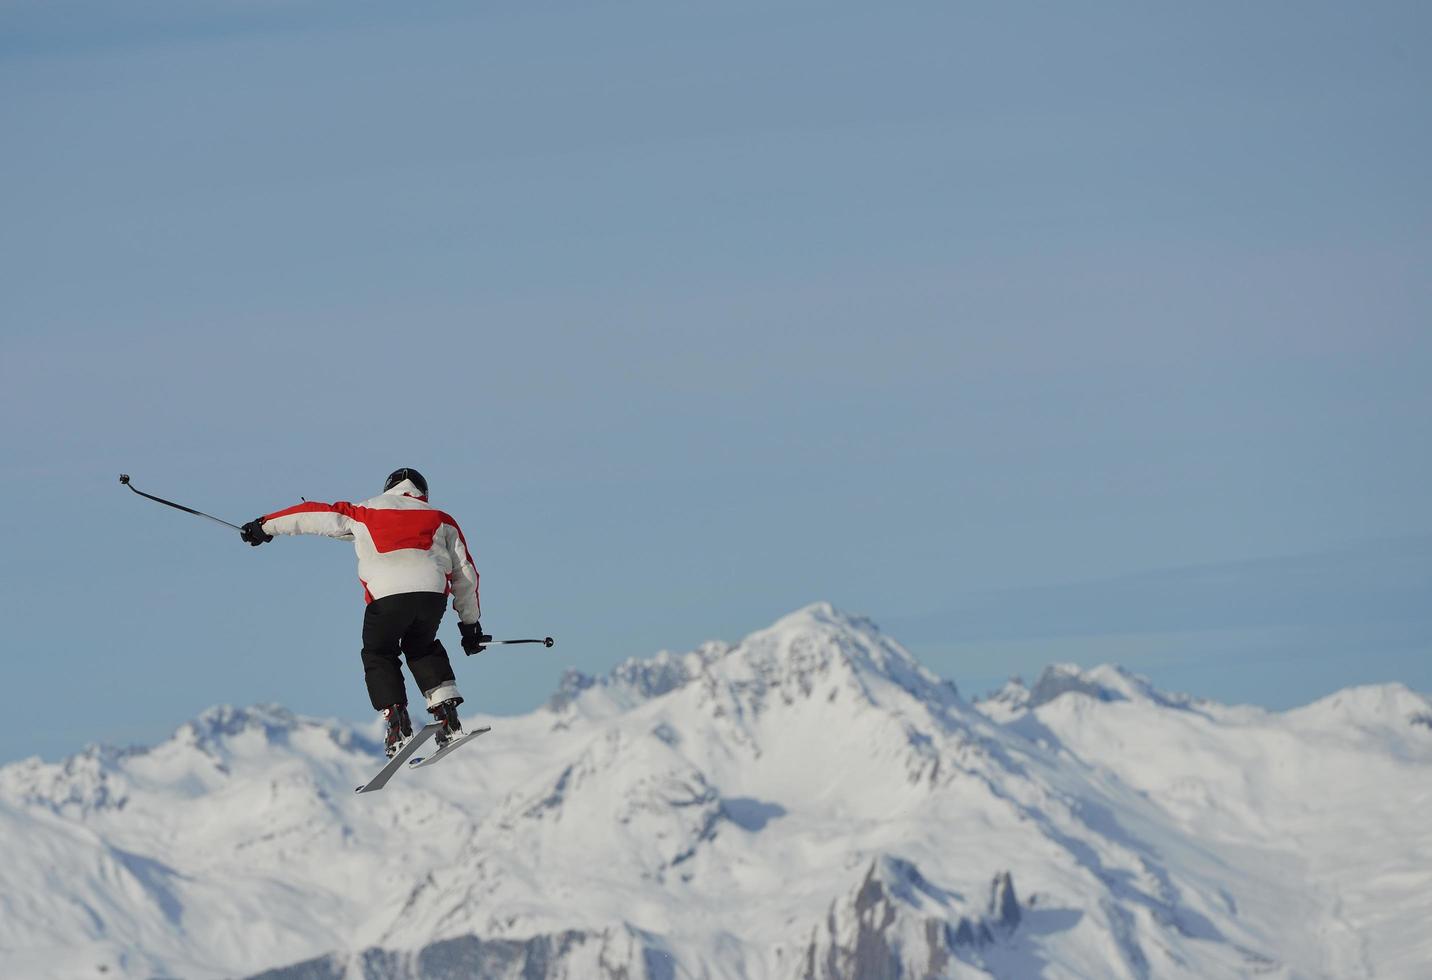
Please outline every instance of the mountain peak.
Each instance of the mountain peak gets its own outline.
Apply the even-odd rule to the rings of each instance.
[[[1044,667],[1032,685],[1026,686],[1020,678],[1013,678],[998,691],[981,702],[981,708],[987,715],[1005,717],[1037,709],[1068,694],[1077,694],[1102,702],[1150,702],[1161,706],[1179,708],[1187,707],[1192,700],[1185,695],[1162,692],[1146,678],[1116,664],[1104,664],[1085,669],[1074,663],[1056,663]]]
[[[260,703],[245,708],[223,703],[202,710],[194,719],[180,726],[175,737],[187,737],[202,741],[232,737],[251,730],[261,731],[270,739],[282,737],[302,722],[293,712],[276,703]]]
[[[741,659],[764,675],[793,677],[807,694],[813,674],[838,669],[848,670],[869,696],[872,688],[890,684],[921,700],[944,705],[958,695],[953,683],[943,680],[924,667],[913,655],[883,633],[871,619],[846,613],[827,602],[817,602],[791,613],[765,629],[752,633],[733,649],[732,657]]]
[[[827,602],[815,602],[794,611],[734,644],[712,639],[686,654],[661,650],[649,658],[629,658],[618,664],[602,679],[570,668],[547,703],[547,708],[559,712],[580,701],[599,714],[612,708],[622,709],[666,695],[703,678],[722,678],[734,688],[748,692],[788,681],[808,696],[814,672],[825,672],[838,662],[859,678],[891,683],[926,701],[944,703],[958,695],[953,682],[942,681],[899,645],[884,635],[871,619],[850,615]]]
[[[222,704],[205,709],[193,719],[179,726],[170,739],[150,751],[180,751],[192,749],[216,759],[224,759],[236,752],[247,754],[262,751],[268,747],[290,745],[293,741],[314,738],[331,741],[345,747],[354,744],[355,735],[351,728],[333,721],[299,715],[278,704],[262,703],[244,707]]]
[[[1432,699],[1412,690],[1399,682],[1359,686],[1343,689],[1300,708],[1288,712],[1287,717],[1295,723],[1329,728],[1362,730],[1369,733],[1377,731],[1401,731],[1412,725],[1418,729],[1432,729]]]
[[[880,631],[874,622],[868,618],[849,614],[841,610],[828,601],[817,601],[787,614],[767,628],[773,630],[782,629],[805,630],[822,628],[858,632],[869,632],[878,635]]]
[[[872,620],[844,612],[827,601],[807,605],[750,634],[734,645],[712,640],[680,656],[664,650],[647,659],[631,658],[617,665],[603,678],[568,669],[547,707],[558,712],[584,699],[593,710],[603,701],[618,709],[663,696],[702,678],[722,680],[737,691],[762,693],[771,686],[782,687],[788,697],[797,692],[809,696],[816,675],[839,669],[848,671],[868,696],[872,685],[891,684],[922,700],[943,705],[957,695],[954,685],[929,672],[905,649],[884,635]]]

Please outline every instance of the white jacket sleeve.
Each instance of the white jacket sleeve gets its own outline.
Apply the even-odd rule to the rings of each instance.
[[[479,621],[481,614],[479,590],[479,574],[474,564],[461,531],[455,524],[444,524],[443,529],[445,542],[448,547],[452,570],[449,576],[449,583],[453,598],[453,607],[462,623],[471,624]]]
[[[345,540],[353,540],[354,517],[350,516],[354,509],[352,505],[344,502],[331,504],[316,502],[306,502],[265,516],[262,520],[263,531],[273,535],[320,535]]]

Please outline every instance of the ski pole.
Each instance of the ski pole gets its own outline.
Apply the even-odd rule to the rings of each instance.
[[[555,642],[553,638],[549,636],[541,639],[532,638],[522,639],[509,639],[497,640],[489,638],[483,640],[483,646],[511,644],[541,644],[545,647],[549,648],[553,646]],[[468,653],[468,657],[474,654]]]
[[[233,529],[242,531],[241,527],[213,516],[186,506],[140,491],[130,483],[130,476],[122,473],[119,477],[119,482],[138,495],[184,512],[205,518]]]

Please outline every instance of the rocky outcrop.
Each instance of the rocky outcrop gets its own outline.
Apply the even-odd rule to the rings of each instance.
[[[1123,700],[1122,694],[1087,678],[1079,668],[1067,665],[1051,665],[1041,672],[1030,691],[1025,707],[1032,710],[1050,702],[1067,693],[1078,693],[1103,701]]]
[[[561,676],[558,688],[549,698],[546,706],[551,711],[560,712],[576,700],[582,692],[589,689],[598,683],[597,679],[577,669],[568,667]]]
[[[1021,914],[1011,873],[1006,870],[995,875],[992,882],[987,915],[988,922],[1004,934],[1012,933],[1020,923]]]
[[[535,977],[562,980],[672,980],[675,974],[673,959],[648,937],[628,928],[601,932],[567,931],[521,939],[484,939],[470,935],[435,942],[413,953],[372,948],[351,956],[330,955],[255,974],[247,980],[472,980],[528,980]]]
[[[1081,694],[1102,702],[1131,701],[1151,702],[1164,707],[1183,709],[1191,706],[1191,699],[1186,695],[1166,693],[1155,688],[1148,679],[1116,665],[1103,665],[1087,670],[1071,664],[1053,664],[1044,669],[1029,690],[1023,708],[1032,710],[1049,703],[1067,693]],[[1000,694],[1017,693],[1017,688],[1011,683]]]
[[[900,980],[951,976],[957,964],[978,966],[982,948],[1012,938],[1022,918],[1011,874],[1006,871],[994,875],[984,914],[972,912],[965,896],[930,883],[913,863],[897,858],[884,857],[873,861],[859,886],[845,900],[834,902],[824,921],[813,927],[810,940],[800,952],[799,980]]]

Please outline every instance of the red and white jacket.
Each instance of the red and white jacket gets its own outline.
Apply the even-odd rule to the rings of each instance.
[[[358,574],[365,591],[365,603],[394,594],[417,592],[452,593],[454,610],[465,625],[480,620],[479,577],[459,526],[452,517],[430,505],[411,481],[404,480],[379,496],[358,504],[307,502],[261,517],[264,532],[274,535],[316,534],[354,542],[358,560]]]

